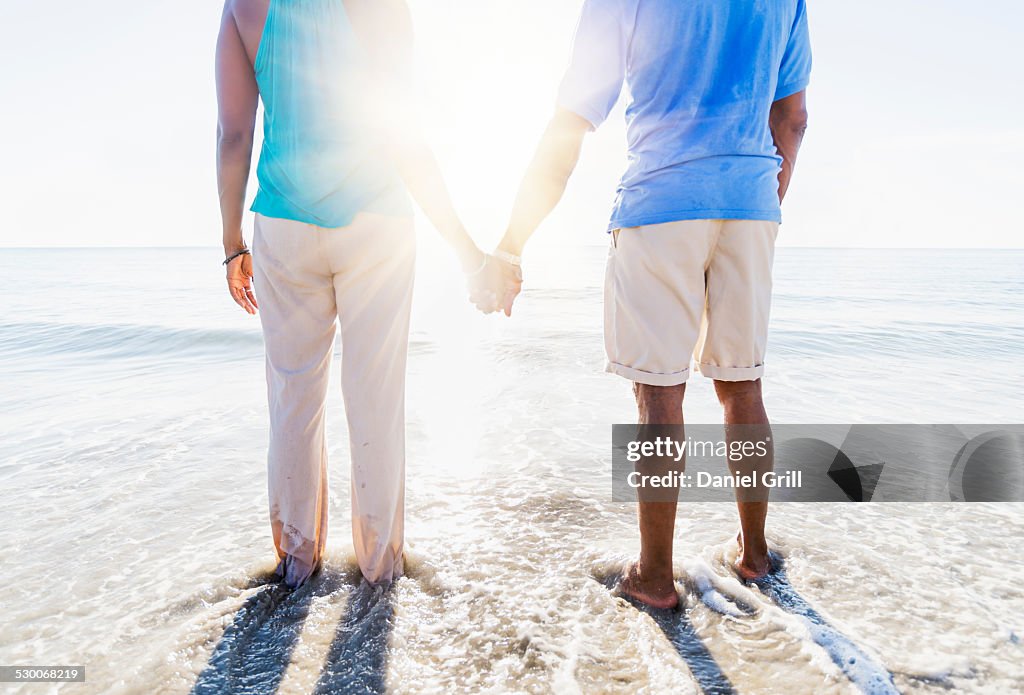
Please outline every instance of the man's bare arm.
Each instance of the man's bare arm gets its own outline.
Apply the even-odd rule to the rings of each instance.
[[[517,195],[507,230],[498,248],[519,256],[527,241],[562,198],[569,178],[577,165],[585,136],[593,128],[589,122],[571,111],[559,109],[551,119],[541,139],[533,159],[524,176]]]
[[[808,117],[806,106],[805,91],[801,91],[776,101],[771,106],[769,123],[774,142],[778,153],[783,159],[781,171],[779,175],[779,201],[783,200],[789,186],[802,140],[807,127]]]
[[[259,94],[254,72],[243,44],[233,12],[233,0],[226,1],[216,48],[216,76],[218,111],[217,140],[217,175],[222,221],[222,237],[225,253],[229,255],[244,247],[241,227],[246,190],[252,155],[255,123]]]

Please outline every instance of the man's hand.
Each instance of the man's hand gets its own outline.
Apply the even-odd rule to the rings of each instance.
[[[227,283],[230,294],[236,303],[250,315],[255,315],[258,309],[258,305],[253,291],[252,280],[253,275],[251,255],[247,253],[237,257],[229,262],[227,266]]]
[[[522,285],[522,272],[520,266],[500,259],[488,254],[480,271],[468,277],[470,300],[481,311],[486,314],[501,310],[510,318],[514,301],[520,292]]]

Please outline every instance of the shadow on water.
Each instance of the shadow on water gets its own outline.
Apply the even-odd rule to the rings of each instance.
[[[714,658],[690,621],[686,610],[680,608],[671,610],[653,608],[631,598],[617,593],[616,587],[621,576],[594,577],[611,591],[619,595],[632,606],[651,617],[683,659],[705,695],[735,695],[736,691],[731,682]]]
[[[710,652],[690,621],[685,610],[667,610],[653,609],[637,602],[629,601],[634,605],[651,616],[686,663],[705,695],[733,695],[737,692]]]
[[[274,694],[283,677],[311,604],[314,593],[306,588],[293,592],[279,582],[264,583],[237,611],[231,625],[226,628],[206,667],[199,676],[191,692],[195,695],[208,695],[228,693],[245,693],[253,695],[269,695]]]
[[[392,624],[393,608],[390,592],[380,588],[375,589],[352,575],[322,572],[295,592],[277,582],[261,584],[259,590],[238,609],[231,624],[225,631],[191,691],[192,695],[271,695],[277,692],[297,644],[314,598],[330,595],[349,586],[345,607],[314,690],[317,695],[340,693],[381,693],[385,691],[388,640]]]
[[[898,695],[899,691],[894,684],[892,673],[866,653],[850,639],[837,630],[797,592],[788,579],[784,565],[777,561],[778,568],[767,576],[753,582],[774,604],[787,613],[803,618],[806,623],[812,640],[826,651],[831,659],[860,691],[871,695]]]
[[[372,587],[363,581],[350,595],[345,612],[340,621],[323,669],[313,691],[314,695],[332,695],[336,693],[385,693],[386,670],[389,636],[393,623],[394,608],[391,592],[385,589]]]
[[[753,582],[770,601],[780,609],[805,621],[812,641],[825,650],[831,659],[860,691],[869,695],[899,695],[891,673],[850,639],[837,630],[797,592],[789,580],[780,557],[776,559],[778,569],[766,577]],[[651,617],[686,663],[705,695],[734,695],[737,691],[706,646],[689,619],[687,611],[681,609],[665,610],[652,608],[625,596],[627,602]],[[612,590],[617,582],[607,579],[603,582]]]

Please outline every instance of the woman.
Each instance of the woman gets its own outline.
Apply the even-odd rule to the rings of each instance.
[[[371,583],[385,583],[402,574],[404,507],[404,384],[414,265],[414,233],[408,191],[455,251],[473,286],[488,287],[510,270],[481,252],[466,232],[454,210],[435,161],[408,118],[412,35],[406,3],[390,0],[226,0],[217,48],[218,174],[228,285],[233,299],[250,314],[260,313],[265,342],[270,420],[268,479],[271,522],[280,575],[292,588],[301,585],[322,563],[327,527],[327,461],[324,426],[324,405],[337,320],[342,336],[342,383],[351,443],[353,541],[361,572]],[[264,139],[258,167],[259,189],[251,209],[257,214],[251,254],[243,239],[241,225],[258,100],[264,101]]]

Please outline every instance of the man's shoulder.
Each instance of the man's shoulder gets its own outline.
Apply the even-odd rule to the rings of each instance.
[[[624,30],[631,30],[638,12],[639,0],[584,0],[581,16],[581,23],[600,31],[608,31],[613,29]]]
[[[592,9],[614,14],[621,14],[628,13],[636,8],[639,0],[584,0],[584,7],[588,7]]]

